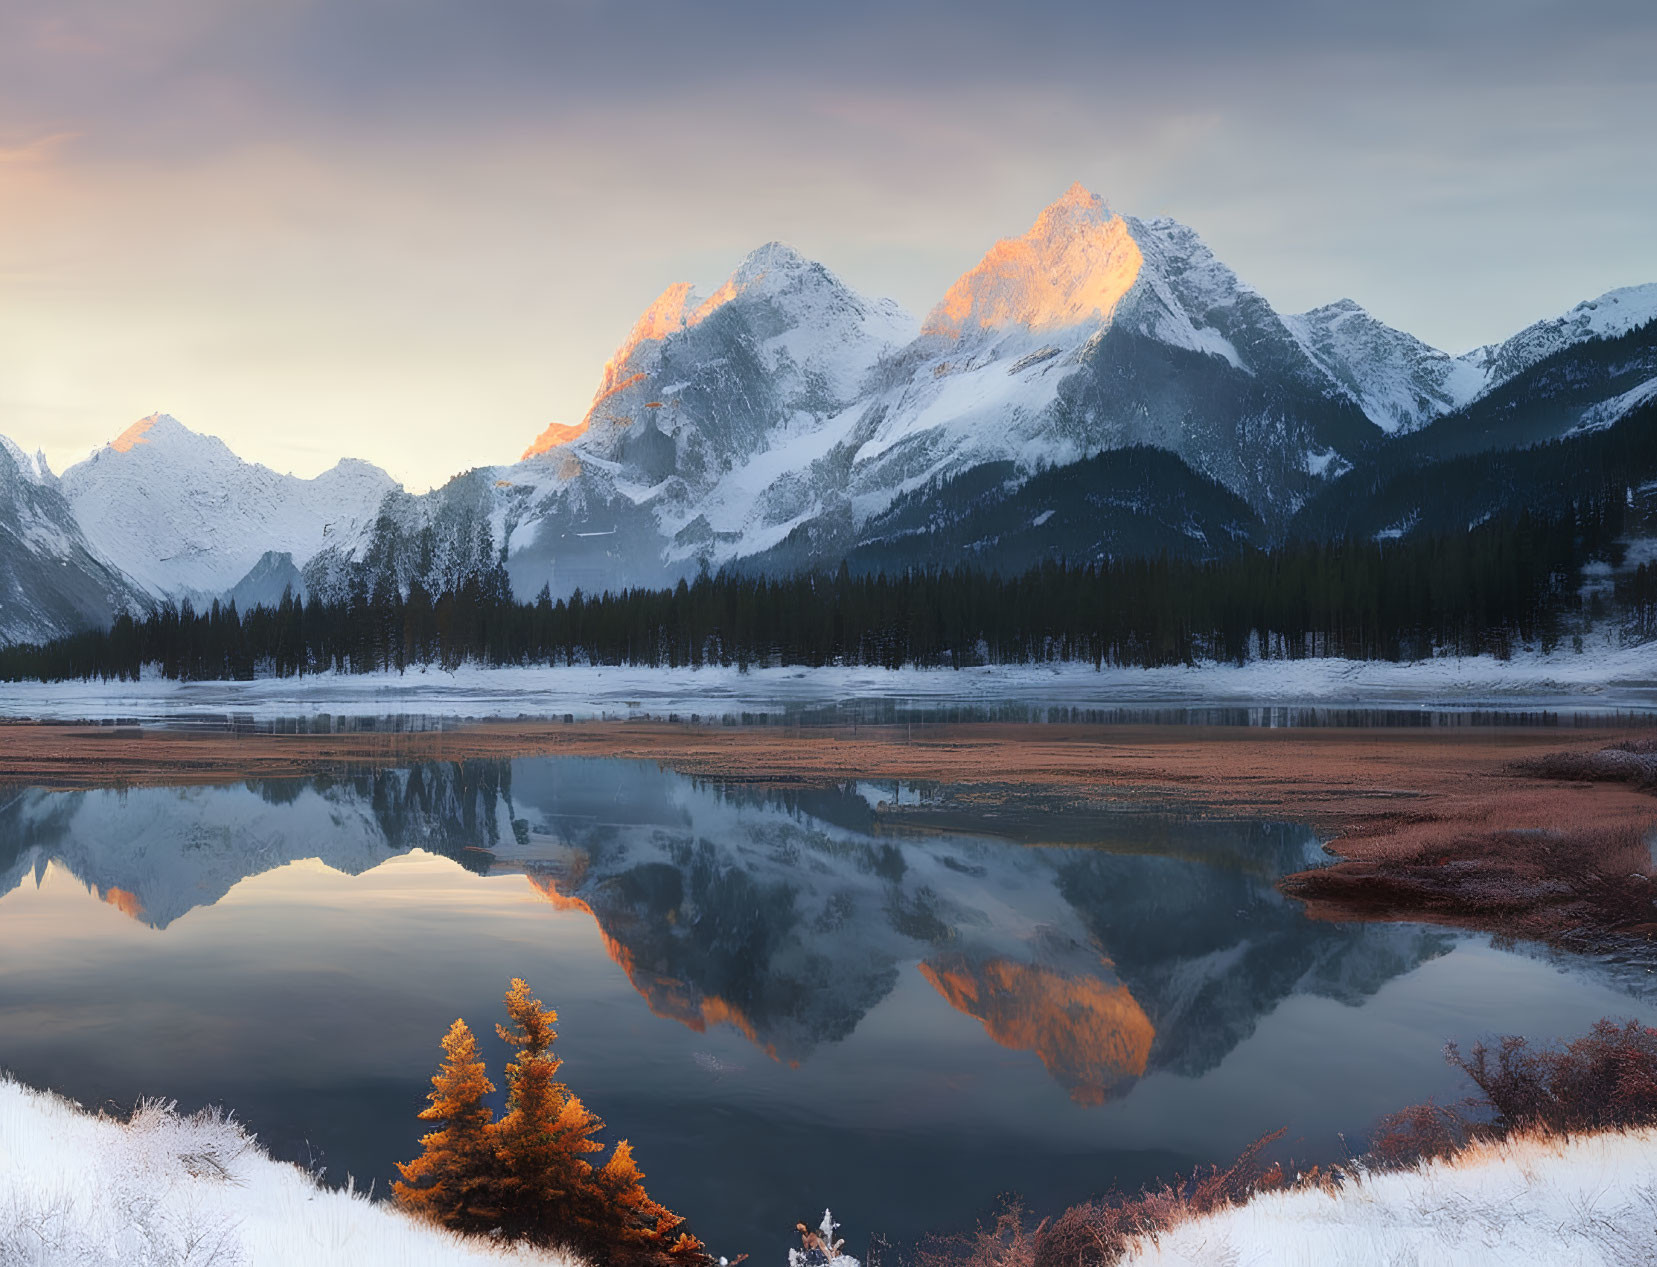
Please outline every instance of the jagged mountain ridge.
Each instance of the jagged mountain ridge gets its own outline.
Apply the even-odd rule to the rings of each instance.
[[[1002,489],[1098,455],[1144,445],[1162,449],[1247,504],[1234,532],[1185,534],[1200,547],[1280,534],[1301,506],[1346,472],[1371,463],[1400,435],[1415,432],[1499,388],[1540,342],[1594,341],[1641,310],[1648,287],[1593,302],[1495,347],[1456,359],[1381,323],[1349,301],[1281,318],[1182,224],[1120,216],[1078,185],[1045,211],[1026,234],[1000,242],[950,288],[908,344],[894,349],[895,318],[870,342],[825,325],[827,348],[861,348],[831,389],[808,395],[813,305],[853,314],[866,332],[869,313],[891,310],[855,295],[830,273],[773,244],[754,254],[707,300],[673,286],[648,309],[610,363],[582,424],[548,429],[519,464],[467,474],[427,500],[411,500],[378,536],[337,550],[309,581],[326,589],[361,559],[410,556],[421,533],[435,530],[462,554],[479,541],[505,554],[517,593],[667,584],[705,565],[767,570],[834,564],[862,549],[872,567],[908,557],[868,552],[888,516],[977,470],[995,470]],[[1088,523],[1089,541],[1057,540],[1064,525],[1049,529],[1040,556],[1082,558],[1158,536],[1130,522],[1150,512],[1166,521],[1189,492],[1182,477],[1115,500],[1118,523]],[[987,536],[973,548],[990,565],[1031,551]],[[804,344],[806,355],[765,360],[778,328]],[[815,277],[817,287],[753,285],[770,275]]]
[[[578,425],[548,427],[515,464],[470,470],[429,494],[409,495],[375,467],[349,461],[311,482],[278,475],[157,414],[65,473],[61,489],[90,553],[113,567],[126,604],[180,597],[273,601],[285,587],[338,596],[356,585],[443,588],[503,557],[518,596],[669,583],[706,565],[768,570],[828,565],[903,566],[925,525],[947,519],[977,562],[1009,568],[1025,557],[1089,558],[1150,548],[1201,554],[1278,539],[1345,474],[1387,467],[1407,452],[1493,447],[1611,424],[1657,390],[1642,363],[1561,389],[1540,376],[1559,359],[1625,334],[1657,314],[1657,285],[1615,291],[1462,357],[1452,357],[1380,322],[1349,300],[1282,317],[1179,222],[1119,215],[1078,184],[1042,212],[1025,234],[998,242],[918,323],[889,301],[864,299],[826,268],[775,242],[756,250],[709,296],[677,283],[650,305],[606,366],[592,404]],[[1142,463],[1143,488],[1122,488],[1119,470],[1097,497],[1081,486],[1095,457],[1145,447],[1163,450],[1177,465]],[[31,637],[105,619],[117,606],[98,599],[15,624]],[[973,480],[996,489],[993,507],[969,508],[966,519],[924,503],[938,490],[971,488]],[[1070,470],[1069,513],[1042,505],[1044,471]]]
[[[1008,463],[1022,475],[1142,443],[1164,448],[1279,523],[1326,479],[1351,465],[1383,437],[1266,304],[1182,225],[1120,217],[1078,185],[1040,215],[1028,234],[1001,242],[953,286],[908,343],[897,345],[902,323],[891,306],[859,298],[829,272],[774,244],[754,253],[708,300],[673,286],[647,310],[609,364],[583,424],[549,429],[517,465],[468,473],[426,499],[403,501],[360,540],[323,552],[305,577],[318,592],[336,592],[354,567],[384,570],[386,559],[410,560],[434,531],[461,553],[503,549],[518,593],[667,583],[698,568],[785,554],[797,565],[826,562],[898,499],[988,463]]]

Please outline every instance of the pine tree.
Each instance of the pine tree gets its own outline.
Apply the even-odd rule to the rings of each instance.
[[[460,1231],[486,1231],[495,1226],[494,1173],[497,1164],[489,1135],[493,1115],[483,1099],[495,1089],[477,1052],[476,1038],[463,1020],[456,1020],[442,1041],[444,1061],[433,1078],[428,1107],[419,1114],[421,1120],[441,1123],[440,1128],[422,1137],[423,1154],[411,1163],[397,1165],[404,1179],[391,1185],[397,1201],[404,1209]]]
[[[533,997],[525,980],[513,978],[504,1001],[513,1028],[497,1025],[499,1036],[518,1051],[516,1058],[507,1068],[508,1112],[490,1131],[500,1166],[502,1225],[510,1235],[577,1244],[588,1241],[588,1231],[602,1222],[590,1164],[583,1157],[602,1148],[589,1137],[602,1129],[602,1121],[590,1112],[555,1077],[563,1061],[551,1052],[558,1014]]]
[[[617,1143],[609,1160],[596,1173],[596,1182],[605,1199],[606,1208],[612,1227],[610,1237],[613,1260],[652,1263],[705,1261],[707,1256],[703,1242],[682,1229],[685,1220],[651,1198],[643,1187],[643,1173],[635,1162],[629,1142],[623,1140]]]

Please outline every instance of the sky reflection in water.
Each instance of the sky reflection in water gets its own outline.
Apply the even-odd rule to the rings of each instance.
[[[795,1218],[833,1203],[857,1246],[873,1230],[897,1239],[972,1222],[1002,1191],[1023,1191],[1039,1209],[1233,1154],[1259,1134],[1286,1125],[1297,1158],[1334,1157],[1379,1114],[1424,1097],[1460,1094],[1440,1046],[1494,1032],[1569,1034],[1610,1013],[1653,1019],[1652,1010],[1588,970],[1414,926],[1339,926],[1306,920],[1271,884],[1318,853],[1302,826],[1113,815],[1093,822],[1089,847],[1049,847],[961,833],[974,804],[954,791],[872,783],[779,796],[696,783],[643,762],[536,758],[216,788],[0,793],[0,1066],[93,1104],[154,1096],[231,1105],[278,1154],[383,1187],[420,1132],[416,1119],[443,1030],[457,1015],[489,1034],[508,977],[522,974],[559,1013],[565,1078],[637,1150],[654,1194],[686,1215],[719,1251],[777,1255]],[[1011,818],[1001,807],[997,831],[1049,840],[1040,810]]]

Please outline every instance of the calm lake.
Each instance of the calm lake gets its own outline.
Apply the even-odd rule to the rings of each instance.
[[[1607,1014],[1657,1021],[1643,991],[1604,968],[1429,928],[1315,923],[1273,889],[1276,877],[1320,860],[1319,839],[1305,826],[1120,812],[1075,819],[970,789],[869,782],[780,793],[690,780],[643,761],[540,758],[426,765],[339,777],[198,788],[58,792],[0,787],[0,1068],[89,1104],[129,1108],[141,1096],[230,1105],[275,1154],[381,1190],[413,1153],[440,1036],[458,1015],[482,1035],[497,1082],[505,1051],[492,1035],[508,978],[522,975],[560,1015],[562,1078],[636,1150],[653,1195],[686,1216],[716,1252],[776,1262],[795,1222],[833,1206],[854,1253],[875,1233],[902,1243],[933,1229],[964,1230],[1012,1191],[1041,1214],[1100,1191],[1231,1158],[1260,1134],[1286,1126],[1284,1152],[1306,1162],[1342,1157],[1382,1112],[1464,1092],[1441,1047],[1497,1033],[1572,1035]]]

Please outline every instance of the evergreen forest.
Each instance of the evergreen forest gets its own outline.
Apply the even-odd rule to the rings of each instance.
[[[185,681],[484,665],[795,666],[967,666],[1065,661],[1148,667],[1221,660],[1323,656],[1399,660],[1445,653],[1506,655],[1519,643],[1549,649],[1600,610],[1583,610],[1582,570],[1591,560],[1617,561],[1625,500],[1609,490],[1542,513],[1520,512],[1463,530],[1403,537],[1305,541],[1203,561],[1163,555],[1084,563],[1048,562],[1011,577],[964,567],[914,569],[897,574],[805,573],[785,578],[706,573],[672,588],[515,599],[502,561],[442,593],[358,580],[346,598],[303,600],[286,593],[276,606],[173,605],[43,645],[0,648],[0,680],[138,679],[142,669]],[[1657,620],[1657,587],[1642,568],[1616,590],[1641,629]]]

